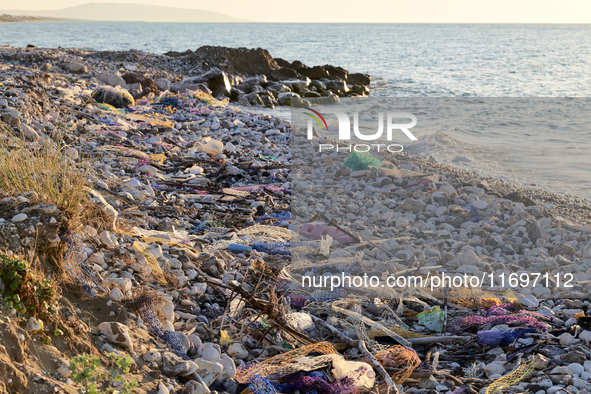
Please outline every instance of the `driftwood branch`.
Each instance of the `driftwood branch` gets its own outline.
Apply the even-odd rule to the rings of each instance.
[[[388,392],[392,391],[395,394],[399,394],[399,391],[384,368],[367,349],[364,340],[354,340],[344,335],[331,325],[325,321],[312,315],[311,316],[314,322],[320,325],[330,331],[332,335],[338,338],[349,346],[359,349],[360,351],[382,377],[388,386]]]

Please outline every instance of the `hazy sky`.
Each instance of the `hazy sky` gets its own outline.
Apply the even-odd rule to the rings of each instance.
[[[431,23],[591,23],[591,0],[362,0],[299,0],[295,1],[275,0],[225,0],[205,1],[183,0],[23,0],[17,2],[10,0],[0,0],[0,9],[38,10],[57,9],[93,2],[139,3],[217,11],[237,18],[267,22],[354,22]]]

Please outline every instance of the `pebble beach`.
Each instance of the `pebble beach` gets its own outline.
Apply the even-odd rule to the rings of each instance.
[[[98,358],[100,372],[116,369],[107,354],[131,359],[122,382],[105,376],[95,379],[99,392],[168,393],[406,393],[410,394],[591,393],[591,317],[588,313],[591,284],[591,205],[583,198],[523,187],[404,153],[376,155],[379,164],[356,169],[345,164],[350,152],[328,152],[314,156],[312,163],[297,154],[331,141],[300,139],[288,121],[272,114],[275,107],[313,107],[371,94],[371,76],[334,66],[309,65],[272,58],[267,51],[213,47],[159,55],[138,51],[109,51],[0,47],[0,201],[1,289],[5,304],[0,309],[0,393],[85,393],[74,360],[83,354]],[[335,274],[335,267],[352,275],[472,276],[490,279],[479,288],[405,287],[378,293],[325,288],[303,289],[299,277]],[[303,231],[310,223],[328,230],[335,243]],[[420,323],[425,313],[442,315],[441,326]],[[26,285],[55,289],[32,296]],[[15,269],[23,280],[12,285]],[[25,163],[15,170],[9,163]],[[13,184],[20,175],[23,187]],[[137,382],[131,389],[123,382]]]

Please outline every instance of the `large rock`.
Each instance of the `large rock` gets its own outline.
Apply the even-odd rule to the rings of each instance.
[[[195,64],[200,64],[204,68],[214,65],[222,65],[224,71],[234,74],[257,75],[263,74],[267,75],[280,67],[267,50],[260,48],[256,49],[240,48],[232,48],[216,46],[202,46],[185,58]]]
[[[105,72],[100,74],[96,77],[99,81],[105,84],[112,86],[122,86],[126,85],[126,81],[117,73],[114,74]]]
[[[535,244],[538,239],[548,242],[549,238],[545,228],[541,226],[537,220],[533,220],[526,225],[526,228],[529,234],[529,237],[534,244]]]
[[[268,76],[269,80],[274,81],[279,81],[287,79],[299,79],[303,76],[297,72],[297,71],[290,68],[279,68],[281,69],[273,70]]]
[[[420,200],[417,200],[409,198],[405,200],[404,201],[401,206],[400,209],[413,212],[414,213],[418,213],[425,209],[427,205],[426,203]]]
[[[171,86],[171,84],[169,80],[162,78],[160,78],[156,80],[155,83],[158,89],[159,89],[162,91],[166,91],[170,90]]]
[[[192,381],[187,382],[185,386],[184,391],[181,392],[184,394],[206,394],[211,393],[211,392],[208,387],[207,387],[203,384],[200,382],[192,380]]]
[[[354,85],[370,85],[371,83],[371,78],[369,74],[357,73],[351,73],[353,74],[349,74],[347,79],[347,83]]]
[[[341,67],[329,65],[325,65],[324,68],[328,71],[329,75],[328,79],[341,79],[346,81],[348,79],[349,71]]]
[[[10,113],[5,113],[1,115],[0,119],[6,124],[12,127],[17,127],[20,123],[20,122],[19,118]]]
[[[195,360],[195,364],[198,366],[198,370],[196,372],[202,379],[205,385],[209,386],[221,375],[223,371],[223,367],[221,363],[217,362],[212,362],[199,358]]]
[[[163,355],[162,360],[163,361],[162,370],[164,374],[171,377],[180,376],[187,376],[192,374],[196,372],[199,368],[197,364],[191,361],[184,360],[178,356],[173,353],[169,352],[165,352]]]
[[[310,79],[306,78],[306,80],[293,80],[281,81],[281,83],[285,85],[290,87],[292,91],[299,94],[301,91],[309,86],[311,82]]]
[[[178,87],[178,92],[183,92],[187,90],[195,90],[199,84],[206,83],[214,96],[225,96],[230,97],[230,93],[232,88],[228,77],[226,73],[217,68],[214,68],[209,71],[196,77],[185,78]]]
[[[223,367],[223,372],[219,379],[223,381],[227,379],[233,379],[236,374],[236,366],[234,360],[231,358],[226,354],[222,354],[221,359],[222,360],[218,361]]]
[[[325,83],[328,89],[332,91],[347,93],[349,89],[345,81],[341,79],[335,79],[329,81]]]
[[[245,93],[249,93],[258,91],[262,91],[261,86],[267,83],[267,79],[264,75],[262,76],[257,76],[249,78],[243,81],[243,82],[235,87]]]
[[[113,106],[117,108],[128,107],[135,105],[134,99],[128,91],[122,88],[118,87],[113,87],[104,85],[99,87],[93,91],[92,96],[93,99],[100,103],[105,103]]]
[[[84,64],[78,63],[68,63],[63,66],[70,72],[76,74],[81,74],[86,73],[88,72],[88,68]]]
[[[280,93],[278,96],[278,100],[280,105],[284,105],[289,106],[292,104],[292,100],[296,99],[299,100],[300,96],[296,93],[290,92],[286,92],[284,93]]]
[[[326,78],[327,80],[330,76],[329,71],[323,66],[315,66],[310,68],[306,67],[302,67],[297,69],[296,71],[302,75],[307,77],[311,79],[321,79]]]
[[[339,103],[340,101],[340,97],[336,95],[332,94],[331,95],[322,97],[314,98],[307,98],[308,101],[312,104],[318,105],[329,104]]]
[[[288,86],[278,82],[272,82],[274,83],[270,83],[267,85],[267,89],[271,90],[277,93],[278,94],[280,93],[291,92],[291,88]]]
[[[133,351],[133,343],[129,333],[128,327],[122,323],[116,322],[104,322],[98,325],[98,329],[101,334],[105,335],[110,342],[116,344]]]

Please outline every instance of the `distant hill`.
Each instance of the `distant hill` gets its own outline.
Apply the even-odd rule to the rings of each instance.
[[[141,4],[97,3],[89,3],[81,5],[58,10],[25,11],[17,10],[10,10],[0,11],[0,14],[4,13],[12,15],[24,15],[51,18],[98,21],[160,22],[250,22],[250,21],[234,18],[227,15],[211,11]]]

